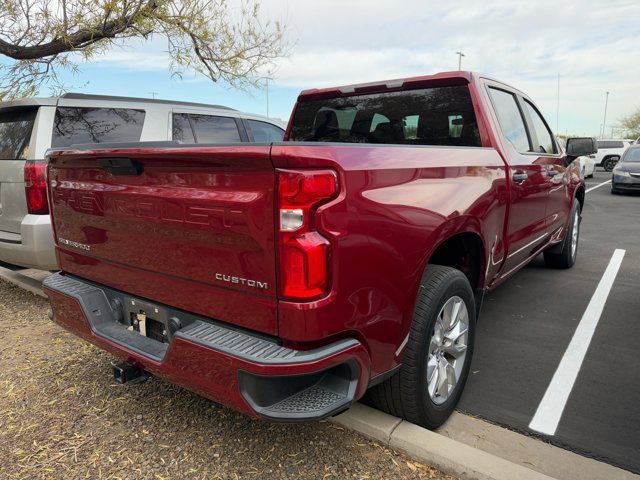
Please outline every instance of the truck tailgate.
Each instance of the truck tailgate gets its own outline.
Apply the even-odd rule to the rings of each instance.
[[[141,148],[54,152],[49,158],[49,191],[59,262],[63,271],[159,302],[273,335],[277,334],[274,211],[275,172],[271,162],[269,146],[238,146],[151,148]]]

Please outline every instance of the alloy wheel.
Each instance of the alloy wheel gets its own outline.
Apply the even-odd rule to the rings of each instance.
[[[459,296],[453,296],[445,302],[437,317],[429,346],[427,365],[427,379],[429,396],[435,404],[440,405],[447,401],[454,390],[461,375],[467,353],[469,316],[465,302]]]

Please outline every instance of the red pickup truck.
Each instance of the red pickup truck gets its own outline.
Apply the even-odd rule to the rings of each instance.
[[[375,406],[429,428],[439,426],[456,406],[469,371],[477,318],[484,293],[503,282],[542,251],[549,266],[567,268],[575,262],[585,186],[574,158],[594,151],[592,139],[570,139],[565,154],[530,98],[503,83],[473,73],[451,72],[429,76],[301,92],[283,142],[270,144],[213,145],[146,144],[75,147],[48,153],[48,192],[61,270],[43,283],[52,305],[51,318],[77,335],[121,357],[126,362],[116,372],[120,382],[149,372],[252,416],[281,421],[317,420],[343,411],[367,392]]]

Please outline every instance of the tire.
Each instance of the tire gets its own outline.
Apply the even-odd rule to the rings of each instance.
[[[469,371],[475,334],[476,312],[473,291],[466,276],[461,271],[448,267],[428,264],[422,277],[411,327],[400,372],[368,391],[368,400],[373,406],[390,414],[433,430],[444,423],[453,411],[462,393]],[[445,308],[449,312],[458,312],[457,318],[452,325],[444,314]],[[450,388],[449,374],[453,371],[456,379],[455,386]],[[447,378],[439,387],[440,372],[447,372]],[[442,330],[443,323],[449,323],[451,328]],[[466,340],[466,346],[463,354],[461,348]],[[466,319],[466,333],[461,333],[465,326]],[[440,337],[444,343],[438,342]],[[432,381],[428,381],[429,374]]]
[[[545,263],[548,267],[564,269],[571,268],[575,263],[577,256],[579,242],[579,238],[581,217],[581,210],[580,203],[575,199],[568,227],[563,240],[561,244],[555,246],[544,252],[544,257]]]
[[[616,164],[619,160],[619,157],[615,156],[613,157],[608,157],[607,159],[603,160],[602,165],[605,170],[605,171],[610,172],[612,171]]]

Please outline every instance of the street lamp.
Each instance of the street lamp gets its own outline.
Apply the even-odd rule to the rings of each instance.
[[[270,76],[272,72],[268,71],[266,76],[264,77],[265,79],[266,99],[266,116],[269,117],[269,80],[273,80],[273,77]]]
[[[606,93],[605,104],[604,113],[604,117],[603,121],[601,138],[603,138],[606,127],[606,118],[607,114],[608,98],[610,93],[608,90]]]
[[[462,57],[467,56],[461,51],[457,51],[456,53],[459,57],[458,71],[462,70],[461,69],[461,65]]]

